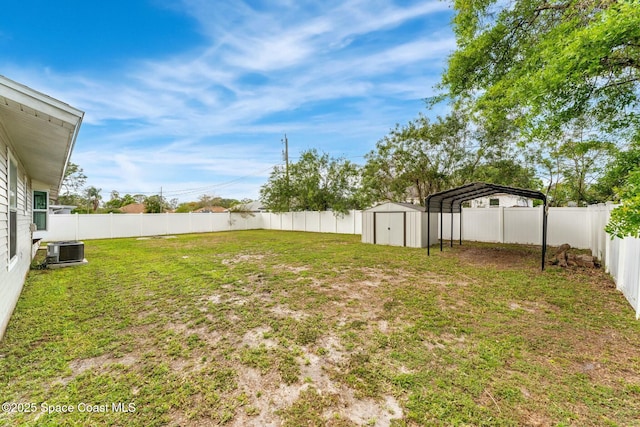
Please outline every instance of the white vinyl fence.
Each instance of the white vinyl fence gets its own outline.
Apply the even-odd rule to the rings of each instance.
[[[623,239],[610,237],[603,229],[609,220],[610,213],[616,206],[600,204],[601,205],[593,205],[588,208],[591,213],[592,223],[591,253],[602,261],[606,271],[610,273],[616,283],[617,289],[623,293],[636,312],[636,318],[640,320],[640,239],[629,237]]]
[[[295,212],[279,214],[269,213],[225,213],[141,214],[49,215],[49,231],[45,240],[52,241],[131,237],[254,229],[262,229],[351,234],[362,234],[362,212],[352,211],[345,216],[335,215],[331,212]],[[613,277],[619,290],[624,294],[636,312],[636,317],[640,319],[640,238],[611,239],[604,229],[614,206],[601,204],[583,208],[550,208],[548,218],[548,244],[554,246],[567,243],[576,248],[590,249],[593,255],[600,259],[604,267]],[[541,244],[542,208],[467,208],[462,211],[462,240],[504,243]],[[451,236],[451,214],[443,214],[443,239],[449,240]],[[459,239],[459,214],[453,214],[453,239]]]
[[[542,245],[543,206],[532,208],[519,207],[507,208],[500,207],[492,208],[464,208],[462,215],[462,232],[463,240],[504,243],[532,244]],[[591,221],[591,213],[587,208],[551,207],[548,212],[547,245],[557,246],[567,243],[576,248],[587,249],[591,247],[592,230]],[[451,239],[451,221],[452,215],[444,213],[443,218],[443,237],[446,241]],[[453,214],[453,240],[459,239],[460,221],[460,214]]]
[[[345,215],[336,215],[332,212],[297,212],[280,214],[266,213],[177,213],[148,214],[87,214],[49,215],[49,230],[46,236],[47,241],[77,240],[164,235],[255,229],[265,229],[352,234],[361,234],[361,211],[352,211]]]

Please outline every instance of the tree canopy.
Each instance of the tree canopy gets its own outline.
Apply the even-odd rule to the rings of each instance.
[[[640,238],[640,166],[629,174],[627,181],[624,187],[620,189],[622,201],[622,205],[614,209],[611,213],[610,221],[605,230],[610,234],[621,238],[628,236]]]
[[[499,184],[531,188],[538,188],[541,184],[535,177],[535,170],[511,150],[513,144],[508,142],[511,131],[502,126],[489,129],[479,126],[472,130],[467,113],[454,110],[451,114],[431,120],[422,115],[402,126],[398,125],[386,136],[377,143],[376,149],[366,155],[367,162],[363,169],[364,188],[374,202],[383,200],[400,201],[412,200],[423,204],[427,195],[473,181],[486,181]]]
[[[299,211],[319,211],[332,210],[338,213],[345,213],[351,209],[360,209],[364,207],[360,191],[360,175],[358,166],[346,159],[330,157],[327,153],[320,153],[314,148],[301,153],[299,160],[290,164],[288,169],[284,166],[275,166],[267,183],[261,187],[260,194],[265,207],[274,212]]]
[[[108,210],[118,212],[121,207],[134,203],[136,203],[136,199],[130,194],[126,194],[122,197],[117,190],[112,190],[110,196],[110,200],[104,203],[104,207]]]
[[[470,150],[466,124],[462,116],[457,114],[452,115],[432,121],[422,115],[402,126],[398,125],[376,144],[376,148],[365,156],[367,161],[363,173],[365,188],[374,201],[388,200],[397,201],[416,199],[422,202],[428,194],[442,190],[455,183],[455,173],[469,158]]]
[[[177,203],[177,199],[173,199],[169,201],[164,197],[156,194],[146,197],[143,202],[145,210],[145,213],[161,213],[165,212],[170,211],[176,207]]]
[[[559,205],[571,200],[581,203],[590,203],[620,197],[625,203],[612,218],[611,230],[631,232],[630,223],[640,227],[640,219],[630,213],[638,200],[632,193],[637,190],[637,153],[623,148],[632,142],[640,140],[640,0],[517,0],[506,2],[495,0],[454,0],[455,15],[453,21],[458,48],[450,57],[441,84],[444,94],[437,99],[448,99],[455,105],[468,109],[490,127],[512,122],[517,131],[521,148],[527,147],[546,176],[549,194],[553,204]]]
[[[100,194],[102,190],[93,186],[91,186],[85,189],[85,196],[89,206],[95,213],[99,206],[102,199],[102,195]]]
[[[64,178],[61,187],[63,191],[58,197],[58,203],[66,205],[86,205],[82,192],[82,190],[86,182],[87,178],[82,168],[78,165],[69,161],[65,170]]]
[[[617,1],[607,0],[517,0],[505,3],[494,0],[454,0],[455,16],[453,21],[459,47],[450,58],[442,81],[448,96],[458,102],[470,103],[486,117],[492,120],[514,119],[523,132],[531,136],[548,135],[561,131],[574,120],[586,117],[594,118],[603,133],[629,128],[630,124],[638,122],[638,90],[640,83],[640,3],[636,0]]]

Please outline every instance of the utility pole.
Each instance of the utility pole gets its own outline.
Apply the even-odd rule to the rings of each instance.
[[[283,141],[282,139],[281,141],[285,144],[285,148],[283,154],[283,158],[285,162],[286,184],[287,211],[290,211],[290,205],[289,182],[289,167],[288,144],[288,140],[285,132]]]
[[[160,190],[160,213],[163,213],[163,190],[161,185]]]

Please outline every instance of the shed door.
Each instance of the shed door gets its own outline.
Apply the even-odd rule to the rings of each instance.
[[[378,212],[376,215],[375,227],[376,239],[377,244],[400,246],[404,246],[405,239],[404,238],[405,227],[404,222],[404,213],[394,213]]]

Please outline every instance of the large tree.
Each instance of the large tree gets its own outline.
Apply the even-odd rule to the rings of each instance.
[[[88,204],[95,213],[99,206],[102,199],[101,189],[95,187],[90,185],[85,191],[85,196]]]
[[[82,193],[82,190],[86,182],[87,178],[82,168],[78,165],[72,162],[68,162],[63,181],[61,187],[62,191],[58,197],[57,202],[64,205],[85,205],[85,200]]]
[[[535,144],[530,145],[530,152],[534,153],[539,169],[540,174],[547,183],[547,195],[552,206],[565,206],[571,201],[583,206],[600,200],[599,192],[596,188],[596,184],[605,171],[605,166],[617,151],[616,145],[605,138],[584,120],[577,120],[572,123],[571,129],[549,140],[540,140]]]
[[[338,213],[345,213],[351,209],[361,209],[365,207],[360,197],[360,174],[358,166],[343,158],[334,158],[325,153],[320,153],[314,148],[301,153],[299,160],[289,165],[288,169],[284,166],[275,166],[268,181],[260,190],[261,198],[266,208],[274,212],[301,211],[307,210],[318,211],[332,210]]]
[[[365,156],[367,161],[363,171],[364,186],[375,202],[384,200],[401,201],[416,199],[422,203],[427,194],[445,189],[460,182],[460,175],[456,173],[464,167],[473,169],[477,161],[476,153],[472,152],[472,144],[464,115],[455,112],[444,118],[439,117],[433,121],[422,115],[403,126],[398,125],[386,136],[376,144],[376,148]]]
[[[459,102],[470,102],[487,117],[496,120],[507,118],[515,119],[523,131],[531,135],[542,135],[560,131],[574,119],[584,117],[596,118],[603,133],[626,127],[638,121],[638,89],[640,85],[640,5],[637,0],[616,1],[610,0],[518,0],[511,2],[501,2],[497,0],[454,0],[455,15],[454,24],[458,48],[450,58],[443,82],[449,96]]]
[[[535,169],[531,166],[512,158],[503,158],[481,163],[475,169],[469,180],[486,182],[496,184],[536,190],[540,189],[542,183],[536,176]]]
[[[619,201],[621,197],[621,193],[629,178],[629,173],[635,169],[640,167],[640,139],[631,144],[623,150],[618,151],[606,167],[604,173],[594,187],[597,199],[602,202],[607,201]]]
[[[428,194],[473,181],[483,181],[526,188],[539,188],[540,182],[536,178],[531,161],[516,150],[514,131],[512,123],[486,123],[464,111],[456,110],[448,115],[431,120],[422,115],[403,126],[398,125],[376,145],[376,149],[366,155],[367,162],[363,170],[363,180],[365,188],[375,201],[389,200],[394,201],[418,200],[422,204]]]
[[[125,194],[124,196],[120,196],[120,193],[116,190],[112,190],[110,196],[110,200],[104,203],[104,207],[110,210],[117,210],[122,207],[136,202],[135,198],[129,194]]]
[[[144,198],[143,202],[145,209],[145,213],[161,213],[171,211],[177,207],[178,201],[177,199],[172,199],[168,200],[163,196],[155,194]]]

